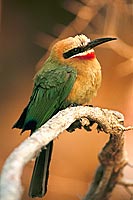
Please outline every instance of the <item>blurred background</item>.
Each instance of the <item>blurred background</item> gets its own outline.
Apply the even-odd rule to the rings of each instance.
[[[83,33],[92,39],[99,37],[109,36],[118,37],[117,41],[108,43],[100,46],[95,49],[97,57],[102,66],[103,81],[97,96],[92,103],[95,106],[99,106],[105,108],[117,110],[123,113],[125,117],[125,126],[133,124],[133,45],[133,4],[132,0],[63,0],[54,0],[45,1],[41,0],[37,1],[33,0],[14,0],[10,1],[6,0],[0,0],[0,92],[0,158],[0,169],[6,158],[24,139],[28,137],[29,133],[25,133],[20,137],[20,130],[12,130],[11,127],[18,118],[29,99],[32,91],[34,75],[41,66],[42,60],[46,59],[50,49],[50,45],[54,43],[55,39],[59,39],[78,34]],[[78,130],[71,134],[65,132],[58,137],[55,142],[50,171],[50,175],[47,194],[44,199],[49,200],[53,199],[60,200],[76,200],[81,199],[86,193],[94,175],[98,164],[98,160],[97,155],[108,140],[109,136],[104,133],[97,133],[94,127],[92,132],[87,132],[83,130]],[[25,168],[22,178],[25,191],[22,199],[29,200],[28,193],[28,188],[31,176],[33,166],[33,162],[29,162]],[[127,152],[130,163],[133,163],[133,153],[132,149],[133,141],[133,132],[125,132],[125,148]],[[131,197],[124,188],[117,186],[112,193],[111,200],[127,200]],[[132,169],[128,166],[124,171],[126,178],[133,178]]]

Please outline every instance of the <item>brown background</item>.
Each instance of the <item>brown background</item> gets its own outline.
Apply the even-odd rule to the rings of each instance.
[[[75,5],[75,1],[54,0],[44,1],[43,0],[37,1],[16,0],[8,1],[0,1],[1,5],[1,26],[0,73],[0,149],[0,168],[3,165],[5,160],[12,150],[22,142],[28,135],[26,132],[23,136],[19,136],[19,130],[11,130],[12,126],[19,116],[22,110],[28,101],[32,90],[33,77],[37,70],[35,65],[46,52],[46,48],[48,42],[43,34],[47,34],[56,38],[61,30],[60,27],[67,26],[75,17],[74,13],[68,11],[67,4],[72,10],[76,9]],[[82,130],[77,130],[74,134],[63,133],[55,142],[50,171],[50,177],[49,181],[48,192],[44,199],[49,200],[53,199],[60,200],[77,200],[82,198],[87,190],[89,184],[92,179],[98,164],[97,155],[108,139],[108,135],[102,133],[98,134],[94,128],[93,132],[86,132]],[[118,110],[125,115],[125,126],[133,124],[133,71],[127,59],[110,49],[105,48],[105,46],[96,48],[96,54],[102,66],[103,80],[102,85],[97,96],[91,104],[106,108]],[[128,15],[122,6],[123,11],[120,15],[117,27],[117,34],[124,42],[131,46],[133,44],[132,31],[133,19],[129,11],[131,11],[131,1],[115,1],[119,12],[119,2],[124,2],[128,7]],[[94,39],[96,34],[103,35],[104,23],[99,16],[102,16],[104,20],[107,11],[104,6],[100,9],[98,14],[94,16],[87,30],[82,32]],[[33,163],[31,162],[26,166],[22,177],[25,190],[23,199],[29,200],[28,194],[28,187],[32,171]],[[133,136],[130,131],[125,134],[126,148],[129,160],[133,163],[133,154],[132,150]],[[121,187],[117,187],[113,193],[112,200],[128,200],[130,195]],[[128,166],[125,170],[125,176],[129,178],[133,178],[133,172]],[[66,38],[71,33],[66,33]],[[112,1],[108,1],[112,6]],[[123,53],[128,51],[123,49]],[[81,1],[77,1],[81,5]]]

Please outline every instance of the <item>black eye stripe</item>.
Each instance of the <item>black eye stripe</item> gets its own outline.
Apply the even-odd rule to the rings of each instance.
[[[78,48],[74,48],[64,53],[63,52],[63,57],[66,59],[71,57],[75,55],[84,51],[84,48],[82,47],[76,47]]]

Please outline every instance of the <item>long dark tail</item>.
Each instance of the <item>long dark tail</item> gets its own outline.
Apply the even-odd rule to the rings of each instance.
[[[29,196],[33,198],[36,197],[40,197],[44,196],[47,191],[47,187],[49,172],[49,168],[51,157],[53,145],[53,141],[51,141],[46,147],[44,150],[43,148],[39,155],[36,159],[34,167],[31,181],[29,191]]]

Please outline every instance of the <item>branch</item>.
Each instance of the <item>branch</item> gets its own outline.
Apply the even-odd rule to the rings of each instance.
[[[109,197],[112,191],[116,185],[123,175],[122,173],[123,167],[127,164],[127,160],[125,156],[124,145],[124,136],[121,132],[119,135],[119,131],[117,135],[112,133],[110,136],[110,139],[103,149],[99,156],[99,159],[101,164],[98,168],[92,184],[89,191],[84,199],[85,200],[90,200],[88,199],[94,200],[98,200],[100,199],[105,200],[109,199]]]
[[[79,106],[77,107],[71,107],[61,111],[54,116],[46,123],[36,131],[35,131],[33,135],[27,139],[15,149],[7,159],[2,170],[0,183],[1,199],[9,200],[20,200],[22,195],[23,189],[21,183],[21,177],[23,169],[27,162],[29,162],[37,153],[44,146],[54,139],[61,133],[69,127],[75,120],[86,117],[90,120],[96,122],[101,129],[105,132],[111,134],[110,146],[106,145],[99,157],[101,162],[104,163],[105,171],[105,175],[101,176],[103,179],[102,185],[99,185],[98,192],[99,192],[105,184],[107,188],[107,184],[110,179],[111,183],[111,175],[113,171],[117,173],[120,171],[117,168],[117,164],[122,165],[126,162],[123,153],[123,146],[124,142],[123,131],[127,130],[131,130],[133,127],[129,127],[125,128],[122,124],[124,118],[122,114],[118,112],[105,109],[98,108],[98,107]],[[112,167],[114,160],[116,152],[115,149],[111,149],[112,142],[116,142],[113,147],[117,149],[119,153],[120,157],[120,163],[119,160],[115,160],[115,167]],[[107,157],[106,152],[110,151],[109,157]],[[121,143],[121,149],[119,148],[119,144],[117,142]],[[106,167],[108,163],[109,167]],[[112,157],[110,161],[110,156]],[[99,173],[100,168],[97,173]],[[122,142],[118,140],[122,140]],[[85,124],[85,119],[84,122]],[[103,175],[103,170],[102,173]]]
[[[125,178],[124,178],[119,181],[118,182],[119,185],[123,186],[130,195],[131,196],[131,200],[133,199],[133,191],[131,190],[131,186],[133,189],[133,180],[130,180],[129,178],[129,180]]]

